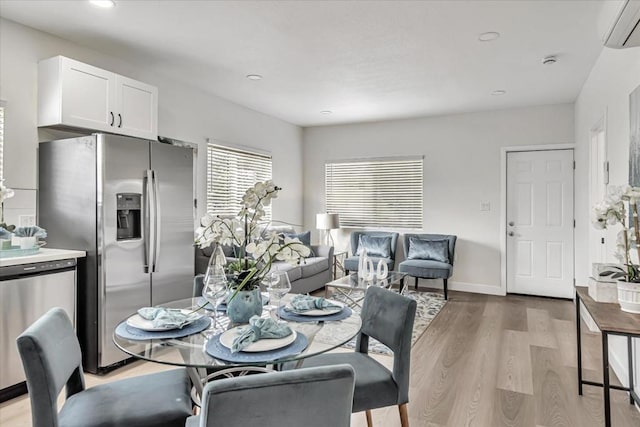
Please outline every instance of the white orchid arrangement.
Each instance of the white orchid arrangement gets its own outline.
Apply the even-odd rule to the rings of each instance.
[[[610,186],[607,195],[604,200],[593,207],[593,218],[592,222],[595,228],[602,230],[620,223],[622,227],[617,236],[615,257],[623,264],[623,268],[619,267],[614,267],[601,273],[601,276],[610,276],[616,279],[623,279],[629,282],[640,282],[640,231],[638,213],[638,202],[640,202],[640,187],[620,186]],[[632,219],[629,220],[625,204],[628,204]],[[633,260],[633,256],[638,257]]]
[[[13,197],[14,197],[15,193],[13,189],[6,187],[4,183],[4,179],[0,179],[0,227],[9,230],[7,231],[11,231],[16,227],[12,226],[7,226],[4,222],[4,208],[3,210],[4,201]]]
[[[237,274],[234,278],[237,290],[254,287],[262,281],[271,268],[274,261],[279,260],[285,261],[295,265],[310,254],[310,249],[295,238],[282,237],[275,232],[265,236],[264,231],[268,222],[264,221],[265,209],[278,194],[281,188],[277,186],[270,180],[263,182],[258,182],[246,191],[242,199],[242,208],[234,218],[224,218],[208,213],[200,219],[202,226],[197,229],[195,242],[201,249],[214,244],[234,247],[238,249],[237,255],[240,260],[235,269]]]

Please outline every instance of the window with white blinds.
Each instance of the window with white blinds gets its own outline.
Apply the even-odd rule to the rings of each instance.
[[[3,101],[0,101],[0,180],[4,179],[3,157],[4,135],[4,110],[5,110]]]
[[[400,229],[422,229],[423,207],[423,157],[414,157],[410,158],[394,158],[359,161],[343,161],[325,164],[325,190],[327,213],[339,213],[341,227],[378,227]]]
[[[241,201],[246,190],[257,182],[272,179],[272,156],[221,146],[209,142],[207,152],[207,212],[223,216],[235,216],[241,208]],[[266,214],[264,220],[271,221],[271,205],[265,208]]]

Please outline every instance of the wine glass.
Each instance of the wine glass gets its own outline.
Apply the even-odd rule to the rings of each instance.
[[[224,269],[224,264],[220,261],[219,256],[212,256],[213,262],[210,262],[205,273],[203,280],[203,291],[202,295],[213,307],[213,323],[212,327],[215,328],[218,305],[225,299],[228,292],[228,283]]]
[[[291,289],[291,284],[288,277],[287,273],[283,271],[275,271],[270,274],[270,278],[267,289],[271,298],[276,298],[276,317],[278,321],[281,321],[279,311],[281,300]]]

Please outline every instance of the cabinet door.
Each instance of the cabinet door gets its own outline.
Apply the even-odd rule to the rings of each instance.
[[[116,119],[114,132],[127,135],[153,140],[157,140],[157,88],[147,84],[122,76],[118,75],[116,79]]]
[[[111,126],[115,120],[113,100],[115,94],[116,74],[66,58],[62,59],[62,78],[61,99],[62,107],[62,121],[63,125],[113,132],[115,127]]]

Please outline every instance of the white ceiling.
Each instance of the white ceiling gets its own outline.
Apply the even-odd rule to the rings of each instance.
[[[115,9],[101,10],[84,1],[4,1],[0,1],[0,16],[48,32],[135,63],[142,60],[161,72],[237,103],[301,126],[307,126],[445,114],[574,101],[602,47],[596,23],[603,1],[349,1],[222,1],[118,0]],[[495,42],[478,42],[479,33],[497,31],[503,35]],[[543,56],[554,54],[559,62],[551,67],[540,64]],[[250,81],[244,77],[253,72],[264,76],[262,81]],[[508,91],[503,97],[490,95],[496,88]],[[321,110],[332,110],[332,115],[322,115]]]

